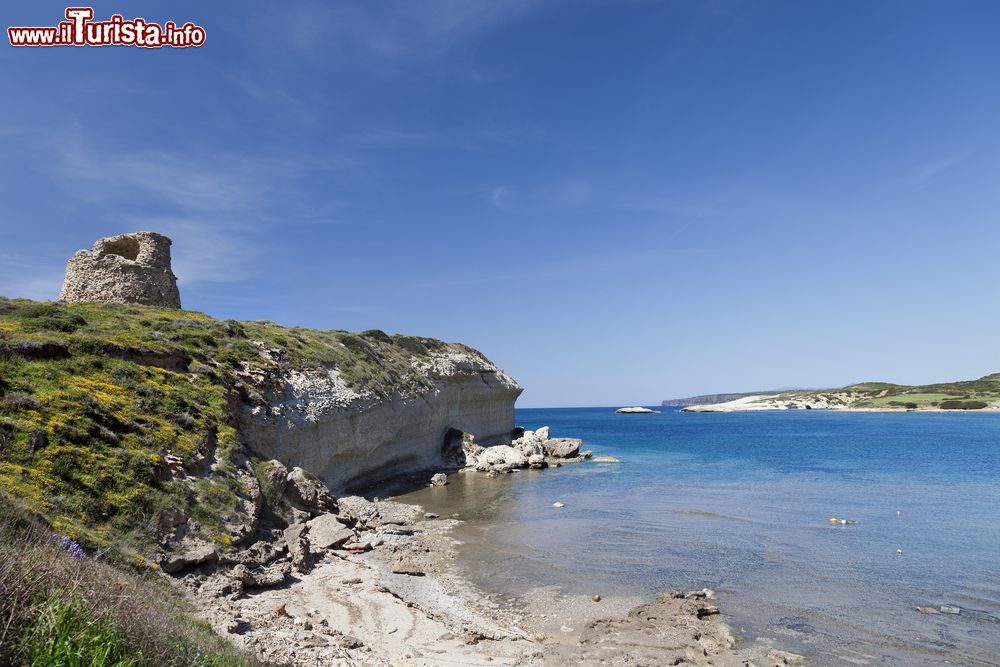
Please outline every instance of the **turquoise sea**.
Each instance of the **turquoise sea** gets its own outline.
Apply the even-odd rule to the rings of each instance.
[[[780,647],[809,656],[809,664],[1000,664],[1000,414],[788,412],[738,413],[682,413],[670,407],[655,415],[616,415],[610,408],[517,410],[517,423],[531,429],[549,424],[554,436],[582,437],[588,450],[620,458],[618,464],[589,462],[448,487],[448,505],[461,507],[476,572],[489,572],[488,586],[516,593],[537,585],[556,585],[569,592],[651,596],[663,590],[716,588],[724,615],[741,638],[772,637]],[[924,614],[918,608],[958,607],[960,614]],[[858,521],[851,525],[831,525],[833,516]]]

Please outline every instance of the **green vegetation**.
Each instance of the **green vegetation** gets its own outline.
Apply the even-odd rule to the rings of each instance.
[[[250,498],[249,475],[257,477],[266,500],[265,513],[283,512],[283,502],[267,480],[266,465],[240,446],[234,407],[265,400],[271,390],[282,390],[281,375],[291,369],[334,370],[356,392],[377,396],[415,393],[431,387],[429,375],[414,370],[415,362],[428,362],[434,353],[468,348],[427,338],[394,336],[375,330],[357,333],[289,328],[266,322],[219,321],[197,312],[134,306],[44,303],[0,298],[0,664],[85,666],[240,665],[248,663],[189,612],[154,570],[159,546],[167,533],[159,526],[164,509],[180,510],[195,520],[190,533],[227,549],[241,536],[240,498]]]
[[[964,401],[950,400],[941,402],[939,406],[941,409],[952,410],[975,410],[987,407],[987,403],[983,401]]]
[[[899,392],[882,397],[872,399],[868,402],[873,406],[888,405],[904,402],[913,403],[918,405],[922,403],[929,404],[951,399],[954,395],[939,393],[906,393]]]
[[[974,380],[916,386],[910,386],[876,382],[862,383],[841,388],[782,395],[804,401],[815,400],[823,396],[831,405],[846,405],[859,408],[946,409],[977,410],[1000,404],[1000,372]]]
[[[206,537],[226,546],[237,498],[244,490],[234,460],[240,447],[231,409],[238,400],[261,400],[283,370],[294,368],[336,369],[350,388],[380,396],[421,391],[430,385],[426,375],[413,372],[413,358],[426,359],[434,352],[462,347],[427,338],[388,335],[376,329],[358,334],[341,331],[317,331],[262,322],[220,321],[196,312],[135,306],[43,303],[0,298],[0,495],[43,516],[54,530],[93,547],[114,544],[116,549],[139,557],[154,540],[156,517],[163,507],[181,507],[199,521]],[[192,475],[182,480],[170,474],[167,456],[179,457]],[[197,469],[201,460],[215,463],[213,472]]]
[[[106,617],[93,618],[78,601],[50,602],[46,601],[32,610],[38,621],[29,630],[24,631],[19,643],[22,649],[25,662],[33,667],[40,667],[57,664],[61,665],[87,667],[137,667],[142,664],[141,654],[134,654],[129,651],[127,642],[113,621]]]
[[[36,667],[55,665],[67,667],[157,667],[162,666],[232,667],[255,664],[251,659],[237,652],[202,622],[195,620],[190,610],[166,583],[85,554],[76,542],[52,533],[33,517],[8,507],[1,507],[0,516],[0,664]]]

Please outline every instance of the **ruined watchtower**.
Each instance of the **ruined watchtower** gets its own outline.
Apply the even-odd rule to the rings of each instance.
[[[97,240],[91,251],[79,250],[68,262],[63,286],[59,298],[65,302],[93,302],[146,305],[173,308],[181,308],[176,278],[171,269],[170,247],[172,242],[168,237],[152,232],[142,231]]]

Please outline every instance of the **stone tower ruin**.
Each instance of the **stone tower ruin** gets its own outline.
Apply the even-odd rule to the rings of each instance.
[[[65,302],[91,302],[145,305],[180,309],[181,305],[176,278],[172,271],[170,254],[171,238],[152,232],[144,231],[99,239],[90,251],[80,250],[68,261],[64,282],[59,299]]]

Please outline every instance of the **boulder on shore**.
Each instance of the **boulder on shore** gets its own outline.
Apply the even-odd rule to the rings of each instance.
[[[299,467],[295,467],[288,473],[284,496],[292,507],[316,515],[337,510],[336,501],[327,488],[320,480]]]
[[[467,468],[487,473],[492,476],[527,467],[537,469],[553,466],[558,467],[560,459],[569,462],[577,462],[590,457],[590,451],[581,456],[579,452],[583,440],[572,438],[550,438],[550,428],[546,426],[533,431],[525,430],[509,445],[499,445],[488,447],[480,447],[471,441],[463,443]]]
[[[545,441],[544,446],[545,451],[548,456],[563,458],[576,457],[582,444],[582,439],[570,438],[557,438]]]
[[[291,557],[293,567],[300,572],[306,572],[309,567],[309,559],[310,545],[308,537],[306,533],[308,527],[303,523],[297,523],[289,526],[284,532],[284,539],[286,543],[288,552]]]
[[[307,522],[310,549],[314,554],[329,548],[337,548],[355,537],[354,532],[338,520],[338,516],[331,514],[323,514]]]
[[[209,543],[198,540],[185,539],[177,549],[164,555],[161,559],[159,565],[162,571],[168,573],[175,573],[191,566],[214,562],[218,559],[218,553],[215,547]]]
[[[232,570],[232,576],[248,588],[263,588],[276,586],[282,584],[290,571],[290,565],[286,562],[266,567],[261,567],[251,570],[245,565],[239,564]]]
[[[528,463],[528,459],[520,449],[505,445],[500,445],[486,448],[478,458],[476,469],[482,471],[494,470],[498,472],[507,472],[512,469],[525,467]]]
[[[410,553],[404,552],[399,554],[395,560],[391,569],[392,573],[397,574],[403,574],[411,576],[425,576],[423,569],[415,563]]]
[[[357,525],[359,528],[372,527],[378,523],[379,513],[377,505],[373,502],[366,499],[360,496],[346,496],[338,499],[337,503],[339,512],[342,518],[346,519],[348,523]]]

